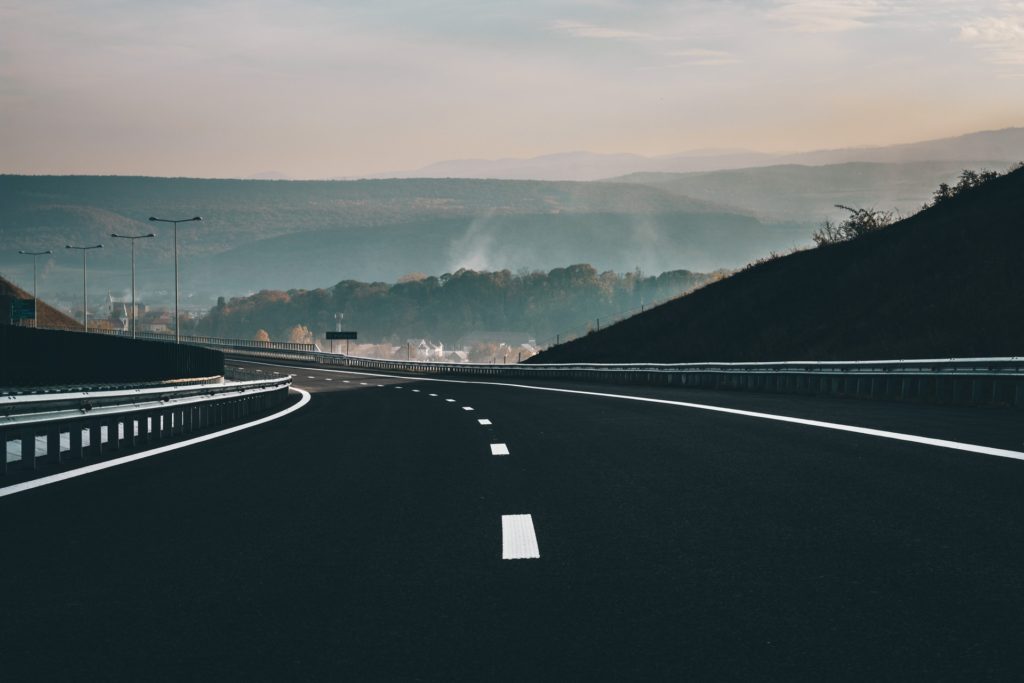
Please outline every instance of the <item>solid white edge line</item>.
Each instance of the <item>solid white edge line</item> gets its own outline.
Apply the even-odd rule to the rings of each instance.
[[[1024,452],[890,431],[752,411],[711,405],[665,399],[550,387],[544,387],[511,383],[417,377],[417,381],[495,386],[635,401],[696,409],[834,430],[932,446],[1024,461]],[[351,371],[323,369],[328,372],[408,379],[409,377]],[[272,364],[251,362],[249,363],[280,367],[287,367]]]
[[[0,488],[0,498],[100,471],[120,465],[132,462],[218,438],[275,420],[298,410],[306,405],[312,399],[308,391],[295,387],[290,388],[301,395],[299,402],[279,412],[251,422],[231,427],[220,431],[153,449],[85,466],[64,472]]]

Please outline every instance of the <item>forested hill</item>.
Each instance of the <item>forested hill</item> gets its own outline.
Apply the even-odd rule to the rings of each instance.
[[[607,317],[647,304],[676,296],[719,276],[685,271],[666,272],[654,277],[635,272],[620,274],[598,271],[589,265],[583,264],[548,271],[514,274],[509,271],[485,272],[462,270],[437,277],[416,275],[396,284],[344,281],[329,289],[278,291],[262,291],[254,295],[221,302],[196,324],[199,334],[251,339],[262,329],[274,340],[294,338],[296,326],[312,332],[316,338],[335,326],[335,313],[344,313],[345,328],[358,330],[360,341],[375,343],[389,341],[401,343],[410,338],[426,338],[453,346],[470,333],[486,331],[513,331],[540,340],[601,317]]]
[[[614,326],[544,352],[530,362],[670,362],[806,360],[1005,356],[1024,354],[1024,169],[1019,169],[935,205],[903,221],[855,239],[770,260]]]

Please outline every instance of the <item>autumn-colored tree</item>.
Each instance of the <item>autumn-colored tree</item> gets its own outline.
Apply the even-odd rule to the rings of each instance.
[[[304,343],[309,344],[314,343],[314,337],[310,330],[305,325],[296,325],[288,331],[288,341],[292,343]]]
[[[263,329],[259,329],[256,333],[253,338],[254,341],[265,342],[269,342],[270,338],[269,334]]]

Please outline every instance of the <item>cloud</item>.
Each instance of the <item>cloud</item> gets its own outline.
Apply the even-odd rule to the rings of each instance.
[[[809,33],[838,32],[860,29],[870,24],[872,20],[884,14],[887,8],[883,3],[873,0],[801,0],[789,2],[783,2],[770,11],[770,15],[776,20],[784,23],[796,31]]]
[[[583,38],[648,42],[657,42],[671,39],[649,33],[613,28],[586,23],[563,20],[553,22],[552,27],[555,31],[564,33],[574,37]]]
[[[1024,10],[1019,14],[981,17],[963,26],[960,30],[959,40],[974,45],[985,52],[991,62],[996,64],[1020,66],[1024,64]]]
[[[674,50],[666,52],[666,56],[682,58],[678,65],[714,66],[736,64],[742,61],[734,55],[728,51],[695,48],[695,49]]]
[[[676,46],[690,42],[688,38],[678,34],[665,34],[624,29],[579,22],[560,20],[551,24],[554,30],[576,38],[629,42],[650,46],[660,56],[670,58],[671,62],[652,66],[640,67],[645,69],[656,68],[670,68],[684,66],[713,66],[735,64],[741,61],[729,51],[700,48],[682,48]]]

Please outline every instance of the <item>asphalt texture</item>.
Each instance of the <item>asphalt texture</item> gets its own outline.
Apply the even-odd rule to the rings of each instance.
[[[4,585],[0,593],[0,679],[5,681],[360,680],[1018,680],[1024,663],[1024,461],[679,406],[485,384],[382,377],[279,366],[249,365],[266,373],[290,373],[313,400],[287,417],[235,434],[0,499]],[[1024,419],[1012,410],[953,409],[848,400],[561,383],[578,390],[652,396],[865,426],[1021,450]],[[503,561],[502,515],[531,514],[541,557]],[[509,455],[491,456],[493,443],[506,443]]]

